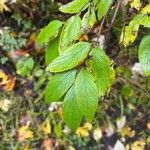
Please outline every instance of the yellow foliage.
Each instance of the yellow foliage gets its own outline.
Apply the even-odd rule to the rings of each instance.
[[[92,124],[90,123],[86,123],[81,127],[77,128],[76,133],[78,136],[83,137],[88,137],[89,136],[89,132],[92,128]]]
[[[18,139],[20,142],[24,141],[24,140],[29,138],[33,138],[33,133],[30,129],[29,131],[29,124],[26,125],[21,127],[20,127],[17,132],[18,132]]]
[[[138,33],[138,32],[140,25],[143,25],[145,27],[150,27],[150,17],[146,15],[142,14],[137,14],[139,15],[135,15],[135,16],[130,22],[128,26],[126,26],[121,35],[120,39],[120,43],[124,46],[126,47],[130,44],[134,42],[137,37]]]
[[[1,81],[0,82],[0,86],[2,86],[2,89],[6,91],[10,91],[14,88],[16,80],[16,78],[11,76],[9,76],[6,74],[1,70],[0,71],[0,77]]]
[[[131,0],[131,4],[130,2],[131,7],[136,9],[139,10],[141,6],[141,4],[140,0]]]
[[[1,70],[0,71],[0,77],[1,81],[0,84],[2,84],[8,80],[8,76]]]
[[[3,13],[3,11],[10,11],[10,9],[6,6],[5,2],[6,4],[7,0],[0,0],[0,12]]]
[[[30,145],[26,144],[23,149],[24,150],[29,150],[29,146]]]
[[[133,130],[131,130],[131,128],[127,126],[122,127],[124,128],[119,129],[119,132],[122,137],[127,136],[131,138],[132,137],[135,135],[135,131]]]
[[[150,13],[150,4],[147,5],[143,8],[142,8],[140,12],[143,14],[145,14]]]
[[[147,127],[150,131],[150,122],[147,123]]]
[[[143,141],[135,141],[131,146],[131,150],[144,150],[144,148],[145,142]]]
[[[45,135],[46,134],[50,134],[51,132],[51,127],[49,119],[48,118],[43,122],[42,127],[42,129]]]

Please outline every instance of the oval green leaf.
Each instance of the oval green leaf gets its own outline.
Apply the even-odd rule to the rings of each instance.
[[[106,55],[102,49],[98,48],[94,48],[91,52],[90,55],[92,56],[92,60],[89,61],[90,66],[92,70],[94,76],[96,80],[97,88],[98,86],[99,96],[103,96],[106,92],[107,91],[109,86],[110,86],[110,61],[108,57]]]
[[[150,35],[146,36],[142,39],[142,40],[139,47],[139,53],[138,51],[139,59],[140,63],[145,75],[148,76],[150,76]]]
[[[62,108],[63,112],[63,116],[64,120],[70,128],[74,131],[75,131],[78,126],[79,126],[82,119],[82,113],[80,111],[77,103],[75,90],[75,86],[73,85],[67,93],[63,102]]]
[[[49,42],[49,44],[46,50],[45,56],[45,60],[46,64],[47,65],[53,61],[59,54],[58,48],[59,46],[59,35],[57,38]]]
[[[94,9],[87,11],[84,15],[81,23],[81,27],[82,33],[83,33],[88,30],[92,28],[94,25],[96,21],[96,17]]]
[[[42,29],[38,35],[37,40],[38,43],[41,44],[45,44],[51,39],[55,38],[58,34],[63,23],[62,22],[58,20],[53,20],[55,21],[50,22],[47,26]]]
[[[104,15],[106,14],[110,7],[110,5],[111,5],[113,0],[100,0],[97,6],[97,15],[99,20],[101,20]]]
[[[45,102],[48,103],[52,102],[57,101],[64,95],[71,86],[73,83],[75,79],[76,73],[76,71],[74,70],[72,70],[67,72],[56,74],[55,75],[51,77],[50,81],[49,81],[45,91]]]
[[[67,4],[60,7],[59,10],[64,13],[68,13],[72,14],[80,12],[86,9],[87,7],[86,3],[87,4],[88,4],[88,0],[75,0]]]
[[[60,48],[60,53],[64,51],[73,41],[78,39],[80,35],[81,21],[80,17],[78,16],[72,16],[65,24],[62,30],[60,37],[60,46],[59,50]]]
[[[91,46],[89,43],[85,42],[79,42],[74,45],[70,47],[63,53],[58,57],[51,62],[46,69],[47,71],[54,72],[62,72],[73,68],[79,65],[87,56]]]
[[[87,70],[83,69],[84,70],[81,70],[77,76],[75,83],[75,87],[77,99],[77,103],[79,108],[82,113],[88,120],[89,121],[91,121],[93,118],[97,108],[98,104],[98,92],[96,84],[94,82],[93,77]]]

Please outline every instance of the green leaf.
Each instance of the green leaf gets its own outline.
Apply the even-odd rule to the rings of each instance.
[[[16,62],[16,67],[17,73],[21,75],[21,76],[25,76],[30,75],[32,68],[33,70],[34,65],[34,61],[32,57],[24,57],[20,59],[19,59],[17,63]]]
[[[81,25],[81,29],[83,33],[89,29],[91,29],[94,25],[96,21],[96,17],[94,9],[88,11],[84,14]]]
[[[76,71],[74,70],[72,70],[67,72],[56,74],[55,75],[51,77],[50,81],[49,81],[45,91],[45,102],[48,103],[52,102],[57,101],[64,95],[71,86],[73,83],[75,79],[76,73]]]
[[[107,91],[109,86],[110,86],[110,61],[108,57],[106,55],[102,49],[98,48],[94,48],[91,52],[90,55],[92,56],[92,60],[89,63],[95,78],[99,93],[99,96],[103,96],[106,92]]]
[[[46,50],[45,59],[46,65],[47,65],[53,61],[59,54],[58,48],[59,46],[59,37],[57,37],[57,38],[51,41],[50,42]]]
[[[97,13],[98,19],[101,20],[102,18],[107,12],[109,10],[110,6],[111,5],[113,0],[100,0],[100,1],[97,6],[97,10],[98,8]]]
[[[87,8],[86,4],[88,4],[88,0],[75,0],[67,4],[60,7],[59,10],[64,13],[68,13],[72,14],[80,12],[86,9]]]
[[[64,51],[73,41],[78,39],[80,35],[81,21],[80,17],[78,16],[72,16],[65,24],[62,30],[60,37],[60,46],[59,50],[60,48],[60,53]]]
[[[139,60],[143,70],[146,76],[150,76],[150,34],[149,36],[145,36],[142,40],[139,47],[139,53],[138,51],[139,56]]]
[[[51,22],[45,27],[41,30],[37,38],[37,42],[40,44],[45,44],[51,39],[55,38],[58,34],[61,27],[63,23],[62,22],[58,20],[55,20]]]
[[[95,83],[94,82],[93,77],[87,70],[83,69],[84,70],[81,70],[77,76],[75,83],[75,87],[77,99],[77,103],[80,110],[85,117],[90,121],[92,120],[96,111],[98,104],[98,91]]]
[[[68,70],[73,68],[79,65],[87,56],[90,49],[90,44],[86,42],[79,42],[74,45],[70,47],[62,54],[51,62],[46,69],[47,71],[54,72],[60,72]]]
[[[64,120],[70,128],[71,128],[74,132],[78,126],[79,126],[82,119],[82,114],[79,109],[77,102],[75,88],[74,84],[67,93],[63,102],[63,107],[62,105],[63,112],[63,116]]]

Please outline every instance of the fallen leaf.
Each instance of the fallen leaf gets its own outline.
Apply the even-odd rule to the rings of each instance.
[[[132,137],[134,137],[135,133],[135,131],[131,129],[131,128],[126,125],[127,126],[125,126],[122,128],[118,130],[121,136],[123,137],[127,136],[131,138]]]
[[[144,150],[145,142],[141,140],[142,141],[135,141],[131,146],[131,150]]]
[[[27,123],[27,125],[21,127],[17,130],[18,134],[18,141],[22,142],[27,139],[29,138],[33,138],[33,133],[29,128],[29,123]]]
[[[150,130],[150,122],[148,122],[147,125],[146,125],[148,130]]]
[[[52,150],[52,139],[49,138],[44,140],[42,145],[45,149],[46,150]]]
[[[3,13],[3,11],[10,11],[10,10],[5,3],[8,1],[6,0],[0,0],[0,12]]]
[[[48,118],[43,122],[42,127],[42,129],[45,135],[46,134],[50,134],[51,132],[51,127],[49,119]]]
[[[90,123],[86,123],[81,127],[77,128],[76,133],[79,137],[88,137],[89,136],[89,132],[92,128],[92,124]]]
[[[16,79],[15,77],[9,76],[4,72],[1,70],[0,71],[0,86],[3,90],[8,91],[14,90],[13,89],[15,85]]]
[[[16,77],[10,77],[9,79],[3,87],[4,90],[7,91],[12,91],[14,89],[16,81]]]
[[[26,144],[23,149],[24,150],[29,150],[29,144]]]
[[[0,79],[0,86],[2,83],[3,85],[5,81],[6,82],[8,78],[8,77],[1,69],[0,71],[0,77],[1,81]]]

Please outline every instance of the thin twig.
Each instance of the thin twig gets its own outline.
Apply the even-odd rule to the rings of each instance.
[[[109,35],[111,29],[113,25],[117,15],[119,9],[121,4],[121,0],[118,0],[116,8],[114,13],[110,24],[106,35],[106,40]]]

